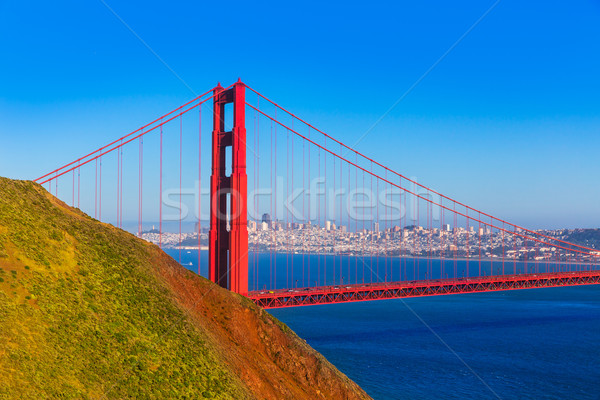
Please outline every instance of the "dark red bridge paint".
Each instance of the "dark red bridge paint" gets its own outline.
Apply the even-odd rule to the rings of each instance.
[[[223,287],[244,295],[248,293],[248,249],[247,202],[246,145],[245,110],[245,85],[239,81],[226,91],[219,84],[214,90],[212,146],[211,203],[209,241],[209,279]],[[225,131],[225,105],[229,103],[233,103],[233,127],[231,131]],[[230,176],[226,176],[226,150],[231,147],[232,172]],[[227,225],[230,221],[229,231]]]
[[[600,284],[600,270],[589,272],[574,272],[529,274],[480,278],[447,279],[426,281],[380,283],[293,289],[287,290],[261,291],[250,292],[247,296],[258,305],[264,308],[275,308],[365,301],[440,295],[538,288],[596,284]]]

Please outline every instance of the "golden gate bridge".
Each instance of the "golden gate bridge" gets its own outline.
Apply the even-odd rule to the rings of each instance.
[[[221,286],[252,299],[258,305],[269,308],[464,293],[600,283],[600,250],[569,242],[547,232],[526,229],[469,206],[402,175],[334,138],[240,81],[228,87],[217,86],[151,122],[35,180],[60,199],[98,219],[123,229],[125,221],[137,221],[136,234],[141,237],[149,221],[157,222],[157,244],[162,247],[166,224],[176,226],[180,261],[184,234],[183,223],[195,222],[198,253],[198,271],[207,257],[207,278]],[[208,215],[209,225],[203,227],[203,215]],[[210,186],[204,197],[202,184]],[[406,150],[398,147],[398,158]]]

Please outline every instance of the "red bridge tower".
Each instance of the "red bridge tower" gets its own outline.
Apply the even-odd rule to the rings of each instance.
[[[242,295],[248,294],[248,249],[247,202],[246,145],[245,112],[245,85],[239,80],[231,89],[225,90],[219,84],[214,90],[214,113],[212,139],[212,161],[209,248],[209,280]],[[225,131],[225,105],[229,103],[233,103],[233,127],[231,131]],[[226,175],[227,150],[231,147],[231,175]]]

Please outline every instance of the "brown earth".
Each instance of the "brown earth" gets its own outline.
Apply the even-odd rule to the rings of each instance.
[[[188,311],[191,317],[208,335],[215,345],[222,349],[223,360],[229,365],[242,380],[254,397],[265,399],[362,399],[369,398],[358,386],[338,370],[284,324],[245,298],[234,294],[217,286],[206,280],[195,279],[197,276],[175,262],[162,251],[156,251],[154,264],[160,266],[156,270],[172,289],[179,304]]]

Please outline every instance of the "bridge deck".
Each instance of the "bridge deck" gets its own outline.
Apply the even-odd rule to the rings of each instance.
[[[264,308],[276,308],[363,301],[426,296],[455,294],[551,287],[583,285],[600,283],[600,271],[583,271],[579,272],[546,273],[468,278],[382,283],[341,285],[266,291],[256,291],[248,293],[248,297],[258,305]]]

